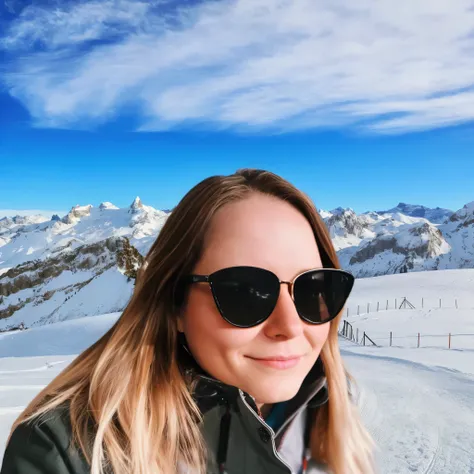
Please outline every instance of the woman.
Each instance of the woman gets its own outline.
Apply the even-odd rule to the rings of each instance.
[[[353,284],[353,276],[341,270],[326,227],[309,198],[281,177],[266,171],[245,169],[229,176],[213,176],[196,185],[173,211],[150,250],[138,274],[134,294],[120,318],[106,334],[81,354],[37,396],[14,423],[0,474],[83,474],[87,473],[144,474],[170,473],[287,474],[330,472],[337,474],[368,474],[372,472],[371,442],[348,395],[347,377],[338,348],[337,330],[342,310]]]

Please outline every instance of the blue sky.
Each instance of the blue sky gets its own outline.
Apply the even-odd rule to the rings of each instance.
[[[172,208],[189,188],[208,175],[230,173],[243,166],[266,168],[283,175],[310,195],[319,208],[351,207],[357,212],[386,209],[402,202],[457,209],[474,199],[473,177],[474,65],[473,46],[474,2],[403,2],[403,7],[389,0],[357,2],[357,7],[340,1],[280,0],[161,1],[113,0],[89,1],[7,1],[0,8],[0,49],[3,60],[0,69],[0,214],[13,210],[68,211],[74,204],[97,204],[107,200],[121,207],[129,205],[136,195],[157,208]]]

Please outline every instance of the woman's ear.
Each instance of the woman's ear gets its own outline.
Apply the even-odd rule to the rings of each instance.
[[[184,333],[184,321],[185,301],[186,297],[185,292],[185,288],[183,284],[178,284],[174,287],[173,294],[173,305],[174,309],[173,311],[177,316],[177,328],[179,333]]]
[[[179,333],[184,333],[184,319],[183,315],[179,314],[177,320],[177,328]]]

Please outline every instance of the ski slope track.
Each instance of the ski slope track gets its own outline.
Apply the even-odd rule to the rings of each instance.
[[[381,473],[388,474],[414,473],[429,474],[474,474],[474,377],[460,372],[439,367],[433,367],[415,362],[384,356],[379,357],[358,352],[358,348],[343,339],[341,343],[343,357],[350,371],[356,376],[360,390],[359,403],[363,419],[378,446],[377,461]]]

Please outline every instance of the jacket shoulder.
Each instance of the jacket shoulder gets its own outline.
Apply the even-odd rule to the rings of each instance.
[[[58,407],[37,418],[25,423],[18,425],[12,433],[5,450],[2,467],[0,474],[85,474],[90,472],[86,462],[82,455],[71,448],[71,429],[69,421],[69,411],[64,407]]]

